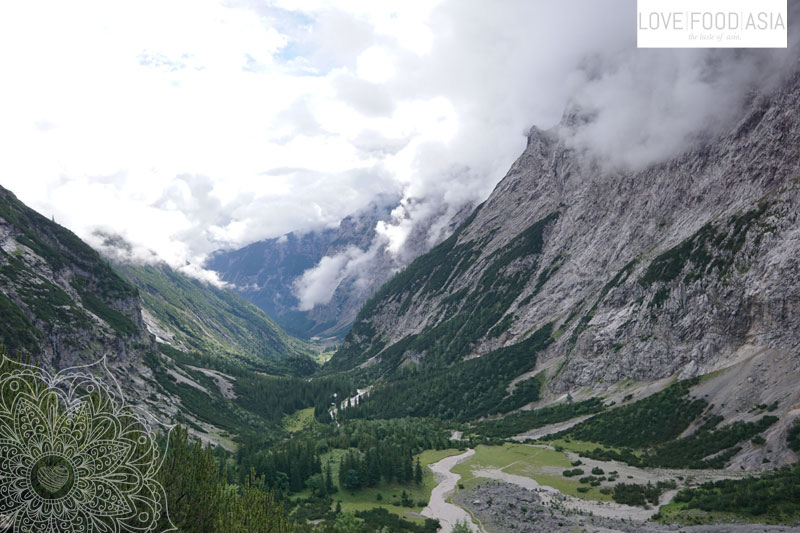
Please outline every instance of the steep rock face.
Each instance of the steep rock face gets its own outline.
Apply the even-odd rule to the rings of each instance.
[[[284,327],[294,332],[300,332],[309,326],[294,311],[298,304],[297,299],[292,290],[292,281],[306,270],[316,265],[335,238],[335,231],[331,229],[299,235],[292,233],[280,238],[266,240],[254,243],[238,250],[217,252],[206,262],[206,267],[217,272],[224,281],[232,284],[237,292],[258,306]]]
[[[214,288],[162,266],[113,265],[68,230],[28,208],[10,192],[0,187],[0,341],[14,357],[19,355],[50,371],[96,363],[105,357],[105,365],[119,385],[128,404],[141,407],[164,423],[189,422],[191,435],[230,447],[230,435],[219,429],[235,421],[236,428],[264,422],[249,417],[235,402],[234,378],[218,371],[217,367],[232,368],[246,376],[247,368],[272,373],[310,373],[316,369],[307,346],[286,334],[260,310],[231,291]],[[120,238],[109,235],[102,250],[117,258],[112,249],[126,246]],[[96,365],[93,372],[104,374],[103,367]],[[113,387],[108,375],[101,378]]]
[[[143,323],[138,290],[117,274],[102,257],[68,230],[40,215],[23,204],[10,192],[0,186],[0,339],[12,355],[21,355],[51,371],[94,363],[104,358],[130,400],[136,402],[151,393],[153,388],[149,382],[150,371],[143,362],[145,356],[154,352],[156,344]]]
[[[681,372],[688,377],[732,364],[740,347],[753,346],[786,350],[800,360],[800,264],[800,78],[795,75],[777,92],[755,98],[741,120],[730,131],[668,161],[637,171],[613,171],[570,146],[571,129],[580,127],[581,118],[568,115],[559,127],[549,132],[532,129],[527,148],[489,198],[455,234],[391,280],[365,305],[344,345],[331,362],[332,369],[381,364],[387,371],[410,360],[446,364],[519,342],[542,325],[553,322],[555,339],[538,363],[554,369],[548,386],[557,393],[589,386],[601,389],[626,379],[651,381]]]

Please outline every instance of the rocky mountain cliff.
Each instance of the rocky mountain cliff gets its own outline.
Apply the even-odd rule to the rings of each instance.
[[[105,352],[122,359],[131,357],[134,345],[152,346],[153,342],[144,326],[136,288],[118,275],[102,257],[68,230],[29,209],[10,192],[0,187],[0,301],[3,307],[2,338],[10,352],[32,355],[41,363],[51,368],[59,368],[92,362]]]
[[[153,391],[146,378],[149,372],[142,361],[144,353],[153,353],[157,345],[144,324],[138,290],[117,273],[105,259],[68,230],[28,208],[6,189],[0,187],[0,326],[0,339],[11,354],[28,358],[50,370],[94,363],[104,356],[122,387],[132,394],[132,401]]]
[[[488,199],[452,237],[415,261],[389,282],[363,307],[344,345],[329,364],[333,370],[362,367],[387,378],[409,365],[445,366],[518,344],[547,325],[552,328],[551,341],[526,376],[545,370],[551,399],[568,392],[605,391],[628,381],[649,382],[672,376],[691,377],[738,364],[750,364],[752,373],[736,377],[742,388],[728,387],[721,401],[748,403],[780,396],[783,411],[800,408],[800,392],[784,379],[787,371],[800,376],[800,76],[794,75],[776,92],[754,96],[738,122],[729,130],[667,161],[636,171],[616,171],[573,147],[569,140],[589,117],[569,112],[559,126],[549,131],[531,130],[526,149]]]

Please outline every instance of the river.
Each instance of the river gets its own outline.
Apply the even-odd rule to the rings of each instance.
[[[466,521],[474,532],[483,533],[483,529],[473,524],[470,514],[462,508],[450,503],[445,500],[454,490],[461,475],[453,473],[451,469],[459,463],[470,458],[475,452],[472,448],[461,454],[445,458],[428,466],[434,473],[437,486],[433,489],[429,503],[422,511],[423,516],[439,520],[441,527],[440,533],[450,533],[454,525],[460,521]]]

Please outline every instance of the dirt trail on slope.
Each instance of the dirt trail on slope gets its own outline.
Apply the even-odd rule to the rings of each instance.
[[[524,433],[511,437],[511,440],[519,442],[523,442],[527,440],[536,440],[551,434],[560,432],[570,428],[589,418],[594,415],[586,415],[563,422],[553,424],[530,430]]]

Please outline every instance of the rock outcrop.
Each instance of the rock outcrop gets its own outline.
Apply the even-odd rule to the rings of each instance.
[[[411,362],[446,364],[481,356],[501,347],[517,344],[545,324],[553,323],[553,343],[538,358],[537,369],[548,368],[548,388],[553,395],[590,389],[598,393],[624,381],[650,382],[671,376],[691,377],[740,363],[742,350],[779,350],[787,359],[780,368],[797,368],[800,363],[800,75],[793,74],[774,92],[754,96],[738,122],[727,131],[694,144],[693,148],[670,159],[639,170],[618,170],[575,148],[570,140],[582,121],[569,114],[551,131],[531,130],[527,148],[487,200],[455,234],[386,284],[362,310],[349,337],[330,365],[338,369],[383,365],[383,375]],[[800,392],[788,389],[783,396],[782,411],[800,405]]]

